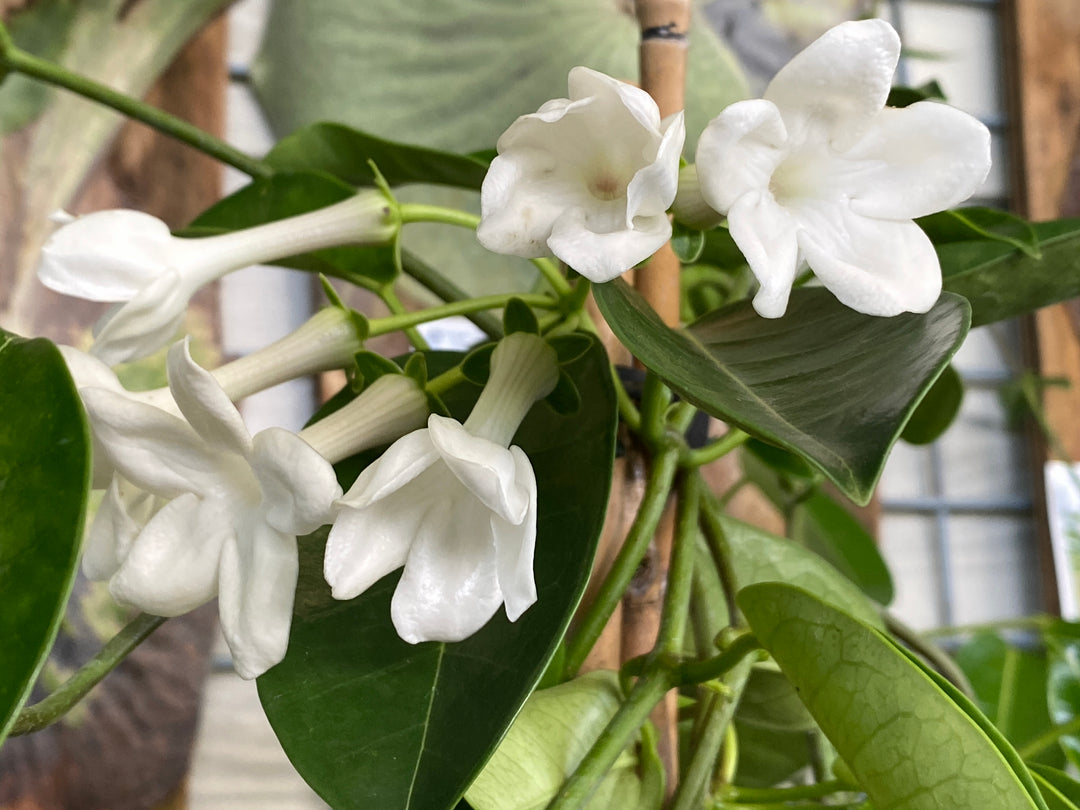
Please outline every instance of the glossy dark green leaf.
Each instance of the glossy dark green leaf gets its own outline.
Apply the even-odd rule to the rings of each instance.
[[[755,634],[802,696],[805,704],[876,806],[918,810],[1008,808],[1047,808],[1031,776],[1013,751],[970,703],[961,707],[939,681],[913,662],[885,636],[797,588],[779,583],[763,583],[741,590],[738,601]]]
[[[673,330],[664,325],[643,298],[621,280],[593,287],[595,299],[613,331],[630,351],[681,395],[713,415],[812,461],[847,495],[860,504],[868,501],[888,453],[917,403],[961,343],[968,329],[969,309],[959,297],[945,294],[925,315],[907,314],[885,319],[866,316],[846,308],[824,289],[794,290],[784,318],[763,319],[744,301],[703,317],[685,329]]]
[[[302,565],[289,651],[284,661],[259,679],[259,693],[267,714],[285,750],[301,775],[335,808],[399,808],[409,810],[452,807],[487,758],[543,672],[564,631],[586,583],[604,515],[614,450],[615,404],[606,357],[597,343],[584,357],[566,368],[582,393],[583,406],[574,417],[558,417],[542,405],[534,406],[514,439],[530,456],[537,479],[539,511],[535,566],[538,600],[516,623],[510,624],[501,611],[476,635],[457,644],[425,643],[413,646],[399,640],[390,622],[390,599],[399,574],[387,576],[359,598],[346,602],[332,601],[321,575],[321,544],[315,537],[302,543]],[[478,390],[464,385],[445,394],[446,403],[459,419],[469,412]],[[460,355],[429,354],[433,376],[460,359]],[[348,478],[373,459],[370,455],[339,468]]]
[[[944,100],[945,96],[940,84],[935,80],[916,87],[902,86],[895,86],[891,88],[885,106],[894,107],[905,107],[920,101],[929,100]]]
[[[976,635],[955,651],[954,657],[968,679],[975,693],[979,707],[1009,741],[1019,748],[1050,730],[1052,724],[1047,705],[1047,661],[1044,653],[1020,648],[1007,642],[995,633],[986,632]],[[1034,758],[1049,765],[1060,766],[1065,762],[1061,749],[1053,745]]]
[[[1004,243],[1020,250],[1026,255],[1035,259],[1040,258],[1039,239],[1033,226],[1030,222],[1002,210],[982,207],[972,207],[944,211],[922,218],[916,221],[935,245],[983,239],[988,241]]]
[[[478,190],[486,174],[488,163],[474,156],[459,155],[418,146],[393,142],[337,123],[323,122],[310,125],[296,131],[279,141],[264,159],[276,169],[284,171],[323,171],[355,186],[373,186],[376,178],[368,161],[372,161],[391,186],[412,183],[440,184]]]
[[[88,429],[79,398],[57,347],[43,339],[26,340],[0,330],[0,482],[0,592],[3,596],[0,626],[0,743],[5,737],[25,701],[57,633],[77,567],[90,473],[90,447]]]
[[[891,575],[874,538],[849,510],[822,491],[817,491],[800,502],[792,514],[791,535],[831,564],[873,599],[884,605],[890,604],[895,596]]]
[[[903,440],[915,445],[928,444],[936,440],[951,425],[959,411],[963,400],[964,388],[963,381],[951,364],[946,367],[930,389],[920,402],[901,434]]]
[[[1080,806],[1080,784],[1059,769],[1038,763],[1031,763],[1029,767],[1042,794],[1051,810],[1077,810]]]
[[[345,183],[330,176],[306,172],[275,174],[266,179],[256,180],[204,211],[191,225],[187,232],[192,235],[210,234],[250,227],[309,212],[341,201],[353,195],[356,191]],[[389,283],[397,274],[393,248],[389,246],[343,246],[310,252],[301,256],[284,258],[275,264],[353,281],[367,287]]]
[[[953,242],[936,246],[942,267],[944,289],[966,297],[972,306],[972,327],[1017,316],[1080,295],[1080,218],[1033,224],[1042,258],[1034,259],[1006,243],[983,240]]]

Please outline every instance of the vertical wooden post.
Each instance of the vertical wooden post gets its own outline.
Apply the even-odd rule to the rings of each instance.
[[[684,109],[688,38],[691,12],[691,0],[638,0],[635,9],[641,32],[640,59],[641,87],[655,99],[663,118]],[[658,528],[646,558],[623,603],[622,655],[624,661],[650,651],[656,644],[674,533],[674,503],[672,498]],[[668,326],[679,324],[680,263],[668,243],[634,276],[634,285]],[[658,749],[667,774],[668,796],[672,794],[678,777],[677,694],[673,689],[654,710],[650,718],[658,730]]]
[[[1035,221],[1080,214],[1080,4],[1074,0],[1008,0],[1003,4],[1002,27],[1009,81],[1010,114],[1012,122],[1010,148],[1015,209]],[[1046,377],[1064,377],[1072,383],[1068,388],[1050,388],[1044,392],[1043,404],[1048,422],[1071,460],[1080,460],[1080,325],[1080,302],[1075,301],[1041,309],[1029,322],[1028,334],[1039,372]],[[1057,609],[1058,601],[1047,530],[1043,524],[1040,554],[1048,609]],[[1040,440],[1039,462],[1052,454]],[[1041,494],[1042,476],[1040,468],[1034,478]]]

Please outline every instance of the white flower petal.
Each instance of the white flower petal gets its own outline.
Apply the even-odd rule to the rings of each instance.
[[[772,79],[763,97],[774,103],[780,110],[791,136],[800,141],[807,137],[825,137],[834,149],[842,151],[854,144],[866,130],[873,116],[884,107],[900,52],[900,40],[892,26],[879,18],[842,23],[832,28],[798,54]]]
[[[569,183],[555,171],[556,162],[551,154],[530,148],[523,148],[495,157],[482,184],[481,197],[482,218],[477,230],[477,238],[485,248],[497,253],[536,259],[551,254],[546,242],[554,221],[567,207],[588,204],[589,198],[584,183]]]
[[[729,229],[732,237],[746,258],[751,269],[760,284],[760,288],[753,301],[754,308],[762,317],[775,318],[783,316],[799,264],[799,244],[797,240],[798,225],[787,210],[777,204],[769,192],[760,194],[748,193],[737,201],[728,213]]]
[[[909,221],[880,220],[859,216],[842,204],[829,208],[807,208],[797,213],[803,228],[799,234],[799,244],[807,261],[821,282],[846,306],[869,315],[891,316],[904,312],[926,312],[934,305],[941,292],[941,271],[937,255],[930,240],[918,226]]]
[[[431,498],[424,498],[424,494],[442,494],[441,490],[449,481],[441,481],[433,476],[436,470],[430,470],[421,480],[427,484],[425,491],[415,491],[411,488],[400,490],[362,509],[342,508],[338,513],[328,536],[324,557],[324,578],[331,587],[334,599],[351,599],[364,592],[384,576],[404,565],[417,532],[430,507]],[[441,471],[445,480],[451,477],[444,467]]]
[[[332,519],[334,501],[341,497],[342,491],[332,466],[308,444],[294,433],[281,428],[269,428],[254,436],[251,463],[262,489],[266,521],[277,530],[295,535],[308,534]]]
[[[660,128],[660,116],[656,103],[646,91],[595,70],[582,66],[576,66],[568,72],[568,89],[571,100],[578,100],[591,97],[610,102],[617,111],[626,110],[642,128],[655,131]]]
[[[391,445],[383,455],[364,470],[340,500],[340,504],[354,508],[361,509],[395,492],[429,468],[439,457],[429,438],[427,429],[421,429],[406,435]]]
[[[127,301],[169,266],[170,254],[175,240],[164,222],[148,214],[129,210],[108,210],[82,216],[63,226],[49,237],[42,249],[38,277],[45,286],[62,293],[95,301]]]
[[[190,425],[208,445],[247,458],[251,452],[251,438],[240,414],[227,395],[211,374],[194,362],[190,355],[189,340],[185,339],[171,346],[167,356],[167,371],[171,391],[178,406]]]
[[[136,401],[125,395],[101,388],[85,388],[80,392],[94,432],[109,460],[122,475],[139,487],[166,498],[172,498],[188,492],[211,493],[220,487],[221,458],[211,451],[186,422],[158,408]]]
[[[119,476],[113,476],[103,499],[88,530],[82,546],[82,571],[89,579],[99,581],[108,579],[116,572],[128,554],[132,544],[161,504],[153,495],[137,488]]]
[[[473,436],[457,420],[432,414],[428,423],[430,440],[449,470],[484,506],[515,525],[522,522],[529,506],[530,494],[527,484],[516,480],[517,466],[514,455],[506,448],[489,440]]]
[[[676,196],[678,185],[678,165],[685,139],[684,115],[681,111],[665,120],[666,127],[658,149],[655,161],[635,172],[627,188],[626,215],[626,228],[634,228],[638,217],[664,216]]]
[[[493,514],[491,521],[500,590],[503,594],[507,616],[511,622],[516,621],[537,599],[533,563],[536,535],[537,505],[535,476],[529,459],[520,448],[514,446],[510,448],[515,464],[517,485],[530,492],[527,512],[520,524],[512,524]]]
[[[845,160],[869,162],[868,168],[858,175],[858,183],[850,191],[852,211],[865,216],[892,219],[912,219],[955,206],[972,195],[988,174],[991,163],[989,130],[973,116],[941,103],[926,101],[901,109],[886,108],[877,115],[863,138],[844,155]]]
[[[109,311],[95,326],[95,341],[90,351],[108,365],[114,365],[150,355],[167,344],[179,331],[194,289],[184,284],[181,276],[174,271],[168,270],[150,282],[126,303]]]
[[[110,590],[116,601],[134,606],[152,615],[175,616],[189,611],[213,598],[218,588],[218,567],[223,543],[233,530],[227,519],[228,506],[220,501],[201,499],[189,493],[174,499],[154,515],[133,543],[126,557],[110,582]]]
[[[499,584],[490,520],[491,513],[477,500],[445,498],[432,503],[419,527],[402,576],[391,601],[391,617],[401,639],[413,644],[430,640],[452,642],[464,639],[476,632],[493,616],[503,599]]]
[[[577,208],[566,211],[555,223],[548,244],[553,254],[582,275],[596,283],[609,281],[650,257],[671,238],[671,226],[666,216],[637,217],[634,230],[599,232],[592,229],[585,209]]]
[[[229,646],[236,672],[245,679],[255,678],[282,660],[287,651],[299,564],[295,536],[275,530],[256,514],[249,514],[235,538],[226,542],[221,555],[219,590],[219,608],[222,631]]]
[[[65,345],[57,345],[77,389],[88,387],[104,388],[118,392],[126,392],[113,370],[99,359],[87,353],[73,347]]]
[[[778,109],[772,102],[760,99],[734,102],[708,124],[699,139],[696,154],[700,191],[707,203],[720,213],[726,213],[739,198],[749,193],[767,191],[773,173],[786,155],[787,131]]]

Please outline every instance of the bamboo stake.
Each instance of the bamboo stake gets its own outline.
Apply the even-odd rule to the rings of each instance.
[[[684,109],[688,38],[691,12],[691,0],[636,0],[635,11],[641,31],[640,62],[641,87],[655,99],[663,118]],[[645,561],[623,602],[622,654],[624,661],[651,651],[655,645],[660,625],[662,605],[673,540],[675,508],[673,500],[668,506]],[[634,285],[668,326],[677,326],[679,321],[679,280],[680,264],[669,244],[665,245],[634,278]],[[668,798],[672,795],[678,778],[677,693],[672,689],[652,713],[651,719],[658,732],[658,751],[666,770]]]

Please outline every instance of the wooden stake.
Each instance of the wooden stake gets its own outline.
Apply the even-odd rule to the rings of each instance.
[[[640,61],[641,87],[653,97],[664,117],[684,109],[688,38],[691,12],[691,0],[638,0],[635,9],[641,32]],[[674,501],[668,505],[647,556],[623,603],[622,653],[624,661],[651,650],[656,643],[674,532]],[[669,244],[665,246],[635,276],[634,285],[668,326],[679,324],[680,264]],[[673,689],[652,713],[651,719],[658,731],[658,748],[667,776],[668,797],[672,796],[678,777],[677,694]]]

